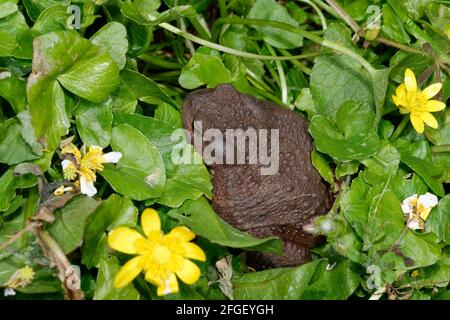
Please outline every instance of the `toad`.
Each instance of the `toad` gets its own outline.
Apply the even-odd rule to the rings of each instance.
[[[214,160],[204,161],[212,175],[213,191],[212,205],[217,214],[228,223],[238,229],[259,238],[274,236],[283,239],[283,254],[279,256],[263,253],[248,252],[248,264],[259,269],[284,266],[297,266],[310,260],[309,249],[322,243],[324,239],[305,232],[302,227],[312,222],[313,217],[327,213],[331,206],[331,196],[326,185],[311,163],[311,154],[313,147],[313,142],[308,132],[308,121],[296,112],[236,91],[233,86],[224,84],[212,89],[201,89],[188,94],[184,102],[182,114],[184,128],[193,136],[198,133],[199,128],[204,133],[213,130],[215,139],[208,139],[216,144],[215,151],[211,153],[211,146],[206,144],[195,146],[197,151],[205,157],[206,152]],[[217,141],[222,137],[226,137],[229,132],[244,132],[244,149],[245,163],[239,159],[239,144],[228,141]],[[275,159],[272,153],[277,152],[279,166],[274,166],[258,156],[265,154],[259,150],[265,146],[269,149],[270,159]],[[277,170],[262,171],[270,165]],[[259,141],[251,138],[251,132],[255,133]]]

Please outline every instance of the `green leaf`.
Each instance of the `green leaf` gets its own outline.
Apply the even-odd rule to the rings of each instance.
[[[437,262],[441,255],[441,250],[440,246],[435,243],[435,236],[428,234],[420,234],[415,232],[409,229],[400,243],[400,248],[401,254],[410,259],[412,264],[406,266],[410,269],[417,267],[424,267],[432,265]]]
[[[15,190],[15,183],[12,169],[11,169],[7,171],[0,177],[0,212],[8,210],[12,201],[16,195]]]
[[[158,104],[167,103],[177,108],[178,107],[175,101],[162,91],[158,84],[152,80],[137,72],[127,69],[122,71],[120,75],[122,80],[126,84],[127,88],[131,94],[135,98],[150,103],[160,105]]]
[[[426,137],[435,145],[450,145],[450,110],[448,107],[444,112],[440,112],[436,118],[438,122],[438,129],[433,129],[427,126],[425,133]],[[444,100],[445,102],[445,97]]]
[[[123,194],[135,200],[144,200],[160,196],[164,189],[166,178],[164,163],[158,149],[140,132],[127,124],[117,126],[113,129],[112,134],[111,145],[114,151],[118,151],[122,153],[123,157],[116,166],[107,164],[101,174],[110,184],[116,192]]]
[[[335,171],[336,178],[339,179],[343,177],[348,175],[352,175],[358,172],[359,168],[359,163],[356,161],[352,161],[348,162],[342,162],[338,163],[338,164]]]
[[[444,241],[445,243],[450,244],[450,195],[446,195],[446,196],[442,198],[439,202],[437,207],[433,208],[431,212],[429,217],[426,222],[426,231],[430,231],[434,233],[437,237],[437,241]]]
[[[367,104],[373,107],[375,104],[373,87],[371,75],[357,62],[352,58],[324,48],[313,67],[310,82],[310,88],[316,107],[317,114],[328,116],[334,118],[341,105],[346,101],[351,100]],[[350,30],[341,24],[333,23],[328,28],[325,33],[325,39],[331,41],[335,42],[353,51],[358,54],[358,51],[351,41]]]
[[[111,22],[105,25],[90,38],[91,42],[95,45],[108,51],[109,53],[120,69],[124,68],[126,61],[126,54],[128,50],[128,43],[126,29],[121,23],[115,22]]]
[[[194,200],[205,194],[209,199],[212,195],[211,191],[212,187],[209,172],[203,164],[201,156],[194,151],[193,147],[185,142],[184,131],[175,131],[179,127],[181,121],[179,112],[168,106],[158,108],[155,114],[155,118],[147,117],[135,114],[116,114],[113,122],[117,125],[122,124],[128,124],[141,131],[154,145],[158,147],[163,159],[166,171],[166,182],[163,193],[156,201],[161,204],[171,207],[178,207],[187,199]],[[172,160],[172,153],[178,150],[182,150],[190,155],[190,163],[174,163]],[[172,134],[177,132],[181,134],[175,135],[172,139]]]
[[[119,83],[119,70],[117,65],[108,53],[98,49],[95,47],[91,47],[89,51],[70,68],[62,74],[57,77],[57,80],[69,91],[89,101],[96,102],[101,102],[116,88]],[[95,69],[95,73],[91,71]]]
[[[63,5],[58,4],[47,8],[40,14],[36,21],[31,29],[34,35],[40,35],[52,32],[53,31],[67,30],[67,22],[71,14],[68,10],[68,5],[61,4]]]
[[[104,148],[110,144],[113,119],[112,110],[112,100],[108,99],[104,103],[100,104],[91,103],[84,100],[81,101],[76,110],[76,122],[77,128],[84,145],[95,145]]]
[[[5,2],[1,2],[0,5],[0,19],[5,17],[14,13],[19,10],[18,9],[17,4],[13,1],[7,1]]]
[[[399,0],[398,3],[407,13],[412,19],[416,20],[422,17],[424,14],[426,6],[430,3],[434,1],[431,0]]]
[[[437,263],[431,266],[424,268],[420,270],[418,276],[414,278],[407,278],[404,282],[414,288],[418,289],[422,287],[432,288],[439,287],[445,288],[448,284],[450,280],[450,247],[446,247],[443,252],[441,257]]]
[[[251,251],[267,252],[277,254],[281,253],[281,241],[274,237],[259,239],[238,230],[224,222],[214,211],[209,204],[206,199],[202,197],[197,200],[188,200],[179,208],[169,211],[169,216],[177,220],[191,229],[196,234],[207,239],[212,242],[221,245],[234,248],[240,248]]]
[[[70,125],[65,106],[64,93],[61,87],[57,81],[47,81],[44,79],[39,79],[35,82],[28,85],[27,95],[29,104],[31,120],[35,131],[35,135],[38,141],[52,151],[58,148],[61,136],[66,134]]]
[[[18,44],[14,35],[9,34],[1,30],[0,31],[0,57],[8,56],[12,55],[14,51],[18,46]]]
[[[423,160],[416,157],[404,155],[403,153],[400,160],[404,163],[419,175],[431,189],[435,194],[442,197],[445,193],[442,183],[437,180],[433,178],[429,172],[429,168],[433,165],[428,161]]]
[[[166,164],[166,170],[167,178],[165,187],[163,192],[157,201],[159,203],[173,208],[178,207],[186,200],[195,200],[204,195],[210,199],[212,196],[212,187],[210,174],[206,168],[202,163],[202,158],[199,154],[195,152],[193,146],[189,145],[186,145],[185,152],[188,152],[193,162],[192,164],[173,164],[170,158],[171,156],[170,152],[164,155],[164,160]]]
[[[119,71],[117,65],[106,51],[101,50],[95,46],[88,40],[83,38],[73,31],[57,31],[37,37],[34,42],[33,74],[28,81],[30,87],[39,79],[44,79],[52,76],[58,80],[66,89],[79,96],[89,101],[96,102],[100,102],[105,99],[118,84]]]
[[[61,247],[65,254],[71,253],[76,249],[81,246],[83,238],[86,219],[99,206],[100,202],[89,197],[83,196],[78,196],[65,205],[62,209],[58,210],[55,214],[56,219],[54,223],[49,226],[48,231],[58,243]]]
[[[285,7],[272,0],[257,0],[251,9],[248,15],[249,18],[282,22],[298,27],[298,22],[291,17]],[[303,44],[303,37],[299,35],[278,28],[268,27],[254,27],[261,35],[264,40],[265,41],[272,46],[279,48],[291,49],[301,47]]]
[[[89,216],[86,225],[82,250],[82,263],[89,268],[96,266],[98,266],[102,259],[107,259],[109,250],[108,249],[106,232],[120,226],[134,227],[136,225],[138,213],[137,209],[129,198],[113,194],[99,206],[95,212]]]
[[[323,259],[317,267],[314,275],[310,283],[300,299],[305,300],[344,300],[351,296],[354,291],[356,290],[360,283],[360,276],[353,270],[354,266],[352,262],[348,260],[339,261],[331,270],[328,270],[329,262],[324,260]]]
[[[0,163],[5,163],[10,165],[15,164],[26,161],[32,160],[38,158],[33,152],[29,145],[24,141],[21,135],[21,125],[17,120],[11,119],[5,127],[5,133],[3,134],[3,138],[0,138]]]
[[[24,111],[27,103],[26,98],[26,81],[21,80],[21,79],[10,71],[6,70],[4,71],[0,71],[0,96],[9,102],[16,113]],[[1,44],[0,46],[0,53],[1,51]]]
[[[33,153],[40,157],[43,155],[43,149],[42,145],[37,142],[36,139],[35,130],[32,124],[29,109],[24,111],[17,114],[17,118],[20,120],[21,126],[21,135],[24,141],[30,146]]]
[[[373,185],[383,183],[390,175],[393,176],[397,173],[400,162],[400,154],[397,149],[388,143],[385,143],[373,157],[360,161],[367,167],[363,174],[364,179],[369,183]]]
[[[180,128],[182,127],[182,123],[181,116],[180,112],[175,109],[169,105],[167,104],[162,104],[155,110],[155,114],[154,118],[157,120],[167,123],[171,125],[175,128]]]
[[[382,34],[386,36],[386,37],[403,44],[409,43],[410,39],[409,35],[408,35],[403,26],[401,19],[396,15],[388,3],[383,6],[383,23],[381,29]]]
[[[326,159],[319,153],[314,149],[312,153],[311,154],[311,158],[313,166],[314,166],[324,180],[333,185],[334,183],[334,178],[333,173]]]
[[[411,178],[407,177],[410,175],[398,175],[393,178],[390,186],[396,194],[399,199],[403,200],[415,194],[421,195],[426,193],[428,191],[428,187],[424,182],[417,174],[413,174]]]
[[[229,83],[232,81],[229,70],[225,67],[222,61],[219,57],[200,53],[196,53],[185,67],[183,67],[182,72],[179,78],[179,82],[182,87],[188,89],[194,89],[204,85],[210,88],[215,88],[218,84]]]
[[[71,1],[67,0],[22,0],[23,4],[24,4],[30,18],[34,21],[38,18],[41,13],[42,12],[46,9],[54,6],[57,5],[65,6],[67,11],[67,7],[70,5]]]
[[[314,116],[311,121],[309,130],[315,141],[317,149],[321,152],[328,154],[336,160],[344,161],[357,160],[367,158],[376,153],[379,147],[379,140],[375,125],[375,115],[369,105],[365,103],[357,103],[352,101],[348,101],[341,106],[336,115],[336,122],[334,123],[322,115]]]
[[[97,274],[96,286],[94,295],[93,300],[139,300],[140,295],[133,285],[134,284],[129,284],[122,288],[118,289],[114,287],[114,281],[115,277],[119,271],[120,267],[117,259],[114,257],[107,260],[103,260],[100,262],[98,276]]]
[[[277,268],[258,272],[248,273],[242,276],[233,278],[233,297],[238,300],[250,300],[254,299],[263,300],[271,299],[278,300],[293,300],[300,299],[306,290],[320,261],[316,260],[305,264],[296,268]]]
[[[24,17],[20,11],[16,11],[16,12],[5,17],[0,20],[0,56],[10,56],[22,59],[31,59],[33,50],[32,45],[32,41],[33,41],[31,32]]]

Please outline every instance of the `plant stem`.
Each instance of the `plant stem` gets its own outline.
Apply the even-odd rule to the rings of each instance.
[[[341,18],[355,33],[359,34],[362,30],[361,28],[345,10],[334,0],[325,0]],[[429,54],[421,50],[407,46],[402,44],[385,38],[380,36],[378,36],[376,40],[381,43],[402,50],[406,52],[415,53],[430,56]]]
[[[42,224],[39,222],[32,222],[28,224],[28,226],[23,229],[12,236],[5,242],[1,244],[0,245],[0,251],[3,250],[8,247],[21,237],[21,236],[27,232],[32,230],[32,229],[40,226]]]
[[[406,52],[415,53],[424,55],[428,55],[428,54],[418,49],[401,44],[379,36],[376,40],[379,42],[389,46],[394,47],[398,49],[402,50]]]
[[[150,63],[150,64],[167,69],[180,69],[183,67],[179,63],[165,60],[159,56],[155,56],[148,54],[144,54],[137,57],[140,59]]]
[[[235,24],[254,25],[268,27],[272,27],[282,29],[297,34],[318,44],[329,48],[335,50],[348,56],[352,58],[360,64],[372,75],[376,70],[362,57],[358,54],[348,48],[344,47],[339,44],[326,39],[325,40],[309,31],[301,29],[295,26],[288,24],[276,21],[270,21],[257,19],[253,19],[234,17],[229,17],[225,18],[221,18],[217,19],[213,27],[213,29],[222,24]]]
[[[319,7],[311,1],[309,0],[297,0],[297,1],[305,3],[311,6],[315,12],[316,12],[320,19],[323,31],[327,29],[327,24],[326,19]]]
[[[443,145],[435,146],[431,147],[432,154],[433,153],[446,153],[450,152],[450,144],[447,144]]]
[[[292,60],[291,63],[297,67],[303,72],[308,75],[310,75],[312,71],[312,70],[297,60]],[[284,49],[277,49],[285,56],[292,56],[288,50]],[[311,58],[312,57],[315,57],[319,55],[321,53],[317,52],[313,52],[309,54]],[[305,57],[308,54],[304,54]]]
[[[408,115],[405,115],[400,123],[397,127],[395,131],[393,133],[390,139],[388,140],[391,142],[393,142],[398,138],[408,122],[409,118]]]
[[[281,94],[281,99],[283,103],[287,105],[288,103],[288,93],[286,80],[285,73],[282,66],[281,62],[277,60],[278,61],[275,61],[279,77],[279,83]],[[267,45],[267,47],[269,51],[272,55],[276,55],[275,51],[274,50],[271,46]]]
[[[238,50],[220,45],[203,39],[193,35],[178,28],[168,23],[160,23],[159,26],[171,32],[187,39],[193,42],[219,51],[231,54],[245,58],[253,59],[266,60],[291,60],[307,58],[311,56],[310,54],[302,55],[294,55],[289,57],[283,56],[272,56],[260,55]],[[322,38],[316,37],[320,39]]]
[[[361,29],[359,26],[347,12],[337,3],[333,0],[325,0],[339,15],[346,23],[355,33],[359,33]]]

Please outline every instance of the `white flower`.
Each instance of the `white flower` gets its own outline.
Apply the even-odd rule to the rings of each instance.
[[[70,180],[76,180],[78,177],[81,193],[89,196],[90,197],[94,196],[97,192],[97,190],[94,185],[96,178],[96,172],[104,169],[103,163],[118,163],[122,157],[121,152],[111,152],[104,154],[102,148],[98,146],[90,146],[88,150],[84,145],[81,150],[71,143],[62,149],[62,154],[69,154],[73,156],[74,160],[63,160],[61,164],[63,169],[65,179]]]
[[[401,206],[403,213],[407,216],[408,220],[407,225],[410,229],[415,230],[423,230],[425,227],[425,223],[433,207],[438,204],[438,198],[434,195],[430,193],[427,193],[418,197],[417,194],[415,194],[403,200]]]

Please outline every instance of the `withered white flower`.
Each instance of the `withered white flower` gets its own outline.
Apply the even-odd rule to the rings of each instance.
[[[407,226],[413,230],[423,230],[425,227],[425,221],[427,220],[432,208],[438,204],[438,199],[435,194],[428,193],[419,196],[415,194],[403,200],[401,207],[403,212],[408,218]]]

